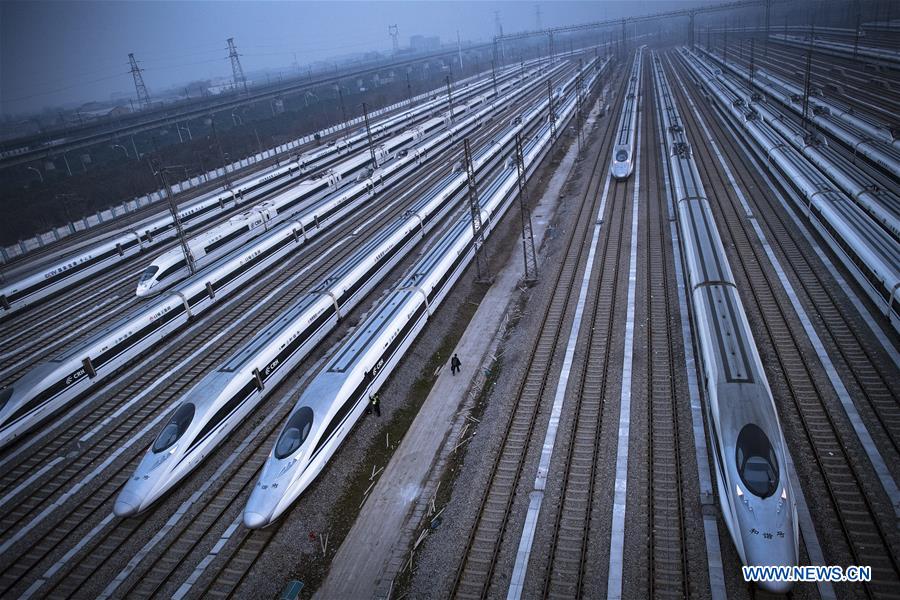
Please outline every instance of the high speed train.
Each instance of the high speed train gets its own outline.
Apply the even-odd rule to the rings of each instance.
[[[326,230],[373,195],[379,188],[369,178],[325,198],[244,248],[224,257],[148,305],[139,307],[118,322],[52,360],[37,366],[10,386],[0,391],[0,448],[43,421],[56,411],[84,397],[130,361],[169,335],[179,327],[242,288],[289,254],[305,247],[309,240]],[[405,156],[386,165],[378,174],[379,182],[391,182],[430,160],[455,139],[468,135],[496,108],[487,105],[446,130],[434,135]],[[504,102],[513,102],[528,89],[520,85],[504,98]]]
[[[364,170],[370,167],[369,153],[364,153],[336,165],[333,169],[293,186],[238,216],[188,241],[189,248],[198,269],[293,215],[300,208],[328,193],[342,181],[364,175]],[[452,107],[453,120],[444,115],[432,118],[390,139],[375,150],[377,164],[381,166],[419,141],[428,138],[448,126],[455,119],[489,103],[495,93],[491,90],[476,96],[466,104]],[[190,274],[182,247],[177,246],[159,256],[145,269],[139,280],[136,292],[139,297],[147,297],[161,292]],[[512,80],[498,86],[497,93],[501,95],[517,84]]]
[[[778,132],[761,118],[755,106],[747,106],[734,94],[693,55],[683,54],[688,66],[707,86],[718,108],[748,141],[748,148],[757,153],[773,166],[772,173],[800,194],[799,206],[862,288],[882,311],[896,331],[900,331],[900,248],[889,229],[881,226],[852,198],[838,189],[826,175],[781,137]],[[831,176],[838,180],[837,174],[832,171]]]
[[[845,110],[831,99],[817,98],[809,98],[810,106],[807,118],[824,132],[840,142],[855,155],[861,155],[884,172],[896,178],[900,177],[900,140],[887,141],[877,132],[889,130],[884,124],[872,125],[869,121]],[[781,105],[799,115],[803,115],[803,90],[790,82],[760,70],[754,73],[753,86],[764,92],[767,97],[778,101]],[[719,56],[706,52],[705,56],[744,80],[751,81],[749,70],[734,62],[722,63]]]
[[[164,215],[136,224],[132,229],[116,237],[49,266],[0,288],[0,316],[6,316],[46,298],[96,273],[106,270],[132,256],[174,237],[175,229],[171,216]],[[225,210],[230,210],[242,203],[251,201],[289,184],[299,178],[302,173],[296,159],[276,169],[249,179],[229,191],[222,191],[193,203],[185,208],[179,210],[179,217],[185,230],[191,231],[215,219]]]
[[[378,390],[474,256],[474,248],[470,217],[464,214],[420,259],[383,302],[378,305],[352,335],[341,343],[323,369],[303,391],[279,436],[245,507],[243,518],[246,527],[261,528],[273,522],[289,507],[320,473],[363,412],[370,396]],[[515,197],[517,182],[516,165],[508,163],[499,176],[480,196],[482,222],[486,234],[490,233]],[[553,136],[550,123],[543,123],[535,136],[526,143],[523,151],[527,175],[531,175],[552,146]],[[563,125],[571,119],[577,101],[571,92],[558,113]],[[592,88],[597,77],[589,77],[588,87]]]
[[[201,268],[295,214],[299,210],[330,193],[344,181],[351,181],[372,174],[370,152],[364,152],[337,164],[330,169],[290,187],[249,210],[187,241],[196,268]],[[136,292],[139,297],[155,295],[191,274],[182,247],[176,246],[156,258],[145,270],[139,279]],[[412,144],[435,133],[446,126],[445,118],[432,118],[418,126],[411,128],[389,140],[375,149],[376,162],[380,167]],[[478,97],[473,106],[481,105],[493,92]],[[461,114],[469,110],[458,106],[453,111]],[[504,91],[513,84],[508,83],[500,92]]]
[[[61,259],[17,280],[0,286],[0,319],[50,297],[137,254],[173,238],[176,232],[171,215],[164,213],[135,224],[128,230],[106,241]],[[328,168],[338,163],[350,152],[363,148],[368,138],[364,129],[333,145],[327,145],[291,159],[277,167],[248,177],[235,183],[230,190],[220,190],[202,197],[179,210],[179,218],[185,231],[193,231],[220,217],[224,212],[253,202],[273,192],[287,187],[312,170]],[[413,127],[421,121],[432,117],[432,113],[447,102],[437,91],[434,99],[376,123],[371,126],[373,140],[379,140],[397,131]],[[460,102],[479,92],[486,98],[493,97],[493,88],[489,79],[472,83],[456,91],[456,97]],[[509,68],[498,80],[509,86],[518,72],[518,68]],[[454,113],[466,112],[467,106],[459,104],[453,108]],[[363,152],[363,160],[368,160],[369,152]]]
[[[718,498],[723,517],[742,562],[747,565],[772,566],[796,566],[799,560],[799,545],[796,503],[789,476],[785,442],[774,401],[724,248],[692,154],[691,148],[659,58],[654,54],[653,66],[677,217],[682,258],[686,268],[696,341],[700,352],[708,427],[715,467]],[[758,584],[767,591],[784,594],[791,589],[791,583],[770,581]]]
[[[757,113],[772,130],[802,153],[809,162],[841,188],[846,195],[858,204],[874,219],[891,234],[895,241],[900,241],[900,198],[889,189],[875,185],[869,175],[859,166],[847,161],[830,144],[811,142],[800,124],[787,119],[770,104],[754,102],[752,97],[746,93],[746,89],[720,70],[712,68],[694,54],[684,54],[685,59],[700,69],[706,79],[715,78],[729,90],[734,97],[734,102],[742,103]]]
[[[440,221],[441,217],[458,205],[467,194],[467,177],[465,173],[451,172],[421,197],[391,226],[381,231],[283,314],[265,328],[218,369],[205,377],[179,401],[172,415],[119,495],[114,507],[115,515],[125,517],[141,512],[188,474],[236,428],[336,325],[341,316],[346,314]],[[522,127],[510,127],[473,160],[476,177],[483,180],[491,175],[510,152],[510,142]]]
[[[634,59],[628,84],[623,111],[621,116],[615,145],[613,149],[613,158],[611,166],[611,175],[618,180],[627,179],[633,171],[637,126],[641,88],[641,82],[643,47],[638,50]]]

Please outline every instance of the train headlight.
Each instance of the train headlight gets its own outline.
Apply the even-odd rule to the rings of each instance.
[[[784,487],[780,496],[780,499],[777,508],[777,512],[779,515],[787,500],[787,496],[786,487]]]

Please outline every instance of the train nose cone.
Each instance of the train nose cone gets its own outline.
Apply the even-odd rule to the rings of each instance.
[[[768,581],[764,582],[760,582],[757,584],[760,589],[768,593],[784,595],[790,592],[793,586],[793,582],[787,581]]]
[[[783,543],[775,544],[768,544],[754,548],[750,548],[747,557],[749,565],[777,567],[792,567],[798,564],[795,545],[786,538]],[[756,584],[759,589],[775,594],[785,594],[791,591],[793,583],[789,581],[770,581],[759,581]]]
[[[113,511],[116,516],[121,517],[128,517],[136,515],[139,511],[141,503],[139,498],[135,495],[127,490],[123,490],[119,495],[114,505]]]
[[[244,524],[249,528],[254,529],[260,529],[266,526],[269,522],[268,518],[256,512],[249,511],[245,511],[243,515]]]

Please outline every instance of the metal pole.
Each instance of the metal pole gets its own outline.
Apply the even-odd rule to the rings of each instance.
[[[537,281],[538,273],[534,240],[530,210],[528,204],[527,185],[521,138],[521,132],[517,132],[515,140],[516,161],[518,178],[518,195],[521,215],[524,268],[524,282],[529,283]]]
[[[496,63],[492,60],[491,66],[492,68],[492,73],[493,87],[495,99],[496,100],[498,96],[496,77],[495,64]]]
[[[451,84],[449,74],[445,78],[447,90],[448,100],[448,113],[452,124],[454,121],[453,108],[453,102]]]
[[[726,19],[724,30],[724,38],[722,56],[723,54],[723,63],[727,68],[728,37],[728,23]]]
[[[582,111],[583,99],[582,60],[579,58],[579,69],[576,78],[576,89],[577,111],[577,132],[579,153],[581,152],[583,144],[583,115]]]
[[[548,119],[551,126],[551,137],[556,138],[555,114],[554,112],[552,90],[552,82],[548,79]]]
[[[408,103],[411,107],[412,101],[411,85],[410,82],[409,71],[407,70],[406,75],[407,89]]]
[[[210,123],[216,144],[219,157],[223,167],[223,176],[225,180],[226,189],[232,192],[232,187],[228,173],[225,158],[215,124],[214,118],[212,114],[210,114]]]
[[[749,86],[749,90],[752,98],[753,92],[753,88],[755,73],[755,46],[754,41],[755,41],[752,37],[750,40],[750,55]]]
[[[692,10],[689,14],[689,44],[692,49],[694,48],[694,44],[695,14]]]
[[[473,243],[475,254],[477,280],[482,282],[490,280],[489,267],[487,263],[486,250],[484,246],[484,235],[481,217],[481,210],[468,138],[464,138],[464,151],[468,182],[468,196],[473,232]]]
[[[161,177],[162,187],[167,199],[168,205],[174,221],[176,228],[177,235],[191,275],[195,274],[196,270],[194,260],[187,241],[175,201],[167,177],[167,167],[160,168],[157,159],[155,165],[157,169],[157,174]]]
[[[372,139],[366,104],[367,103],[363,102],[362,106],[364,114],[364,120],[366,129],[368,144],[370,152],[373,170],[378,168],[378,165]]]
[[[811,66],[812,44],[812,39],[811,37],[810,47],[807,51],[806,62],[806,68],[804,88],[802,121],[804,130],[809,133],[808,121],[809,103],[809,98],[811,90]]]
[[[346,131],[349,125],[345,108],[344,97],[343,99],[342,89],[339,83],[336,85],[338,92],[342,117],[342,121],[344,125],[342,133],[342,136],[346,137]]]

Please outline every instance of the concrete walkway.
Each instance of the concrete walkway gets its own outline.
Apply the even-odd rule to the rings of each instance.
[[[431,391],[391,460],[375,486],[334,559],[326,579],[316,594],[317,599],[351,599],[388,598],[395,578],[405,564],[417,530],[434,495],[447,458],[458,441],[459,432],[465,419],[460,417],[459,412],[473,387],[480,387],[481,366],[490,364],[502,334],[501,327],[505,321],[509,303],[524,272],[521,243],[516,248],[488,291],[454,350],[462,359],[461,372],[454,377],[446,367],[442,369]],[[548,222],[577,156],[577,142],[573,142],[533,213],[533,226],[536,247],[540,247]],[[584,126],[588,132],[596,119],[596,106]],[[509,210],[518,211],[515,203]]]

